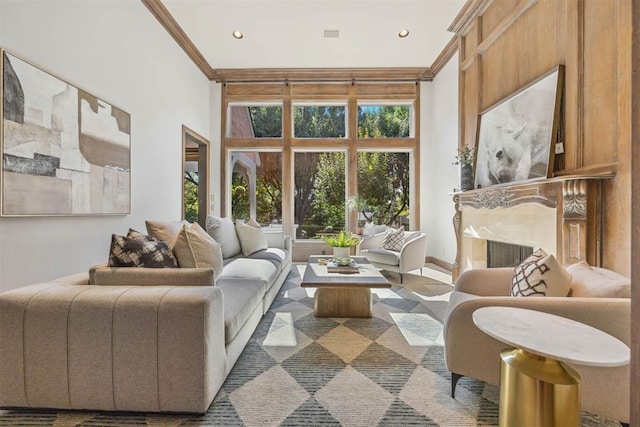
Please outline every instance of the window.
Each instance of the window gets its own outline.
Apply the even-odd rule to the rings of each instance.
[[[355,80],[315,81],[282,81],[279,74],[275,79],[245,83],[229,83],[222,86],[224,135],[221,142],[225,160],[221,209],[223,215],[235,218],[256,217],[263,226],[275,223],[281,224],[283,231],[298,241],[299,256],[310,252],[320,238],[343,229],[356,232],[366,219],[379,224],[399,225],[412,229],[419,229],[420,207],[415,199],[420,187],[419,177],[415,176],[419,160],[419,119],[417,103],[420,87],[414,80],[408,82]]]
[[[282,105],[232,105],[229,107],[227,136],[231,138],[282,138]]]
[[[321,237],[323,233],[337,232],[345,228],[346,219],[345,202],[345,163],[346,157],[344,152],[296,152],[294,159],[294,211],[297,239],[309,239]]]
[[[412,132],[411,125],[411,111],[412,109],[410,105],[358,105],[358,138],[406,138],[410,137]]]
[[[359,226],[364,221],[375,224],[409,228],[410,196],[410,154],[406,152],[358,152],[358,193],[361,209],[358,214]]]
[[[342,105],[327,105],[323,106],[313,105],[294,105],[293,113],[294,115],[294,137],[301,138],[344,138],[346,135],[346,106]]]
[[[231,210],[233,219],[247,219],[252,216],[263,226],[267,226],[282,223],[282,152],[254,152],[232,151],[230,156],[231,170]]]

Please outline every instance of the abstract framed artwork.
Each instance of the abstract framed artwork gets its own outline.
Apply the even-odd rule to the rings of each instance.
[[[482,112],[479,117],[476,147],[475,188],[481,188],[499,184],[513,183],[550,177],[553,171],[553,161],[559,121],[564,78],[564,67],[560,65],[549,71],[524,87]]]
[[[0,179],[2,216],[50,216],[116,214],[130,214],[130,114],[30,64],[5,50],[0,50],[2,57],[1,61],[3,102],[0,111],[1,126],[0,143],[3,159]]]

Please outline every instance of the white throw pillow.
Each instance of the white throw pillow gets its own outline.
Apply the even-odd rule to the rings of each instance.
[[[399,252],[402,248],[405,242],[405,232],[403,228],[394,229],[390,227],[386,232],[382,246],[384,249]]]
[[[195,223],[190,225],[185,224],[176,237],[173,247],[173,253],[181,268],[214,268],[214,282],[221,273],[223,266],[223,260],[220,246],[206,231],[201,228],[199,224]]]
[[[566,296],[569,292],[571,284],[571,275],[561,266],[553,255],[547,255],[541,248],[526,259],[519,265],[515,267],[510,295],[522,297],[535,296],[552,296],[562,297]]]
[[[231,219],[214,217],[209,216],[206,220],[206,232],[220,245],[223,258],[231,258],[241,253],[241,248],[233,221]]]
[[[236,231],[239,239],[242,252],[246,257],[254,253],[268,248],[268,242],[260,225],[252,218],[247,223],[243,223],[237,220],[236,223]]]
[[[595,297],[630,298],[630,279],[610,270],[590,266],[587,262],[582,261],[571,265],[565,269],[572,275],[572,281],[571,285],[572,291],[572,297]]]

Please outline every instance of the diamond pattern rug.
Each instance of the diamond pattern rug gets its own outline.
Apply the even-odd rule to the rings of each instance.
[[[391,289],[373,290],[373,318],[366,319],[315,318],[313,314],[313,289],[299,287],[304,266],[296,265],[267,314],[263,318],[207,413],[203,415],[179,415],[37,410],[0,410],[0,425],[61,426],[327,426],[472,426],[498,425],[498,388],[469,378],[460,379],[454,400],[449,396],[450,376],[443,359],[442,321],[452,287],[435,280],[415,275],[405,275],[403,286],[398,285],[398,276],[390,273],[387,277],[394,285]],[[583,413],[583,426],[614,426],[619,424]]]

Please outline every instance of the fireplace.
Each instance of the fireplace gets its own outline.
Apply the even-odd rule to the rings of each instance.
[[[510,267],[514,267],[520,264],[526,258],[533,253],[533,247],[529,246],[514,244],[499,242],[500,241],[487,240],[487,247],[486,260],[487,268]]]
[[[457,254],[452,273],[454,279],[466,269],[492,267],[506,263],[511,266],[518,259],[526,259],[525,251],[516,255],[510,253],[494,255],[493,242],[528,247],[527,252],[542,249],[547,253],[555,255],[563,266],[583,260],[594,266],[601,266],[602,188],[602,180],[611,176],[602,176],[560,177],[537,181],[471,190],[454,194],[456,214],[453,221],[457,239]]]

